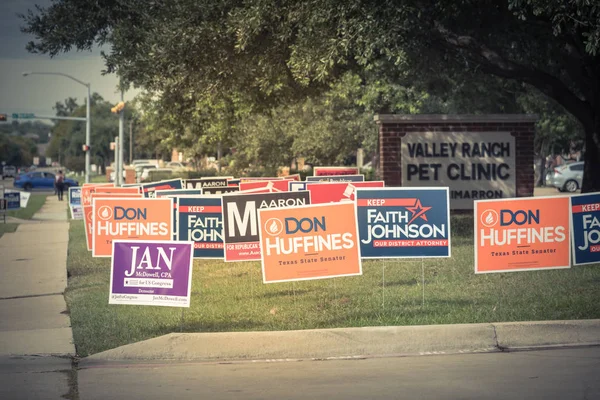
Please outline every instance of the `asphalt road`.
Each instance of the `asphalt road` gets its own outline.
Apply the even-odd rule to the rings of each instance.
[[[88,400],[114,398],[141,399],[318,399],[540,399],[600,399],[600,347],[586,348],[500,353],[377,358],[355,360],[219,363],[183,363],[131,364],[108,363],[78,370],[77,375],[79,400]]]

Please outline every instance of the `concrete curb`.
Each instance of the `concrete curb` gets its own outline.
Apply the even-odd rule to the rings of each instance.
[[[584,320],[580,321],[558,321],[511,323],[381,327],[348,328],[313,330],[262,332],[195,333],[174,333],[110,350],[81,359],[80,366],[84,367],[108,361],[141,361],[164,360],[189,361],[232,361],[310,359],[360,358],[369,357],[488,352],[562,346],[579,346],[600,345],[600,320]]]

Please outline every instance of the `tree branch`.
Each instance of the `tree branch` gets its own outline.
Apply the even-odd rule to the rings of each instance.
[[[533,86],[560,104],[586,126],[590,126],[593,122],[591,106],[589,102],[580,98],[563,82],[558,78],[532,65],[525,66],[509,60],[471,36],[460,36],[450,31],[437,21],[435,26],[444,47],[456,53],[460,53],[481,64],[482,68],[495,75],[506,78],[518,80]]]

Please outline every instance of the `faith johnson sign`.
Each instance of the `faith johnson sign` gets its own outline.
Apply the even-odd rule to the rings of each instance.
[[[450,200],[452,209],[473,209],[473,200],[515,197],[516,193],[515,148],[515,139],[510,132],[451,132],[408,132],[402,139],[401,153],[402,165],[402,185],[413,187],[450,187]]]
[[[475,224],[475,273],[502,272],[570,268],[570,254],[569,197],[539,197],[537,198],[522,198],[495,200],[483,200],[475,202],[474,216]]]
[[[361,253],[363,258],[398,258],[431,257],[451,257],[449,199],[448,188],[356,188],[356,200],[360,238]]]
[[[600,262],[600,193],[587,193],[589,194],[575,195],[570,197],[572,232],[572,243],[574,255],[574,265],[582,265]]]
[[[193,258],[220,259],[224,258],[223,229],[222,202],[221,196],[188,197],[182,196],[177,199],[178,205],[177,209],[178,215],[177,219],[178,229],[178,240],[183,241],[193,241],[194,245]]]
[[[252,194],[225,194],[222,201],[223,209],[224,238],[225,250],[225,262],[261,260],[260,252],[258,215],[258,210],[269,208],[278,208],[298,206],[304,206],[310,204],[310,196],[308,191],[300,192],[283,192]]]
[[[110,285],[109,304],[148,305],[178,307],[189,307],[191,290],[192,274],[192,242],[155,241],[113,240]]]
[[[369,181],[367,182],[353,182],[349,183],[343,182],[307,182],[306,189],[310,192],[311,200],[311,204],[317,204],[335,202],[354,201],[355,197],[355,192],[357,188],[366,187],[384,187],[384,181]]]
[[[333,203],[278,209],[262,209],[258,211],[263,279],[264,283],[280,282],[329,278],[343,276],[362,275],[362,270],[355,203]]]

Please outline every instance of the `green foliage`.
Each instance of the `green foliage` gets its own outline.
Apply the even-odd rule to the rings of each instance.
[[[23,31],[38,38],[27,47],[32,51],[54,55],[72,48],[85,49],[110,42],[111,52],[105,55],[108,72],[117,72],[125,85],[132,84],[146,88],[160,117],[149,135],[156,147],[179,145],[196,155],[213,153],[216,143],[239,151],[239,168],[245,168],[262,159],[268,168],[299,153],[309,153],[317,162],[340,162],[361,140],[367,149],[374,136],[363,129],[369,121],[362,112],[434,112],[440,109],[450,112],[519,112],[517,97],[530,85],[560,104],[582,124],[585,132],[586,166],[583,191],[600,189],[600,143],[600,99],[597,95],[600,79],[600,9],[595,2],[574,0],[490,0],[386,2],[366,0],[299,2],[295,0],[252,0],[241,2],[230,0],[180,0],[164,1],[124,0],[109,6],[92,0],[58,0],[25,16]],[[357,93],[349,70],[359,76],[368,93]],[[388,99],[404,95],[408,98],[401,107]],[[493,81],[491,75],[513,83]],[[283,116],[288,125],[273,116]]]
[[[37,146],[32,140],[19,136],[15,136],[4,134],[0,134],[0,161],[5,161],[7,165],[11,165],[19,167],[22,166],[30,166],[33,162],[33,157],[37,155]]]
[[[84,170],[85,162],[85,155],[81,147],[85,144],[86,126],[85,121],[59,120],[52,130],[52,137],[46,154],[71,170],[80,171]],[[114,153],[110,148],[110,144],[118,134],[118,117],[110,111],[112,104],[106,101],[97,93],[92,94],[90,111],[91,117],[91,130],[90,134],[91,142],[91,154],[92,162],[104,166],[109,165]],[[86,105],[78,106],[73,98],[64,100],[64,105],[57,101],[55,108],[58,116],[86,117]]]

